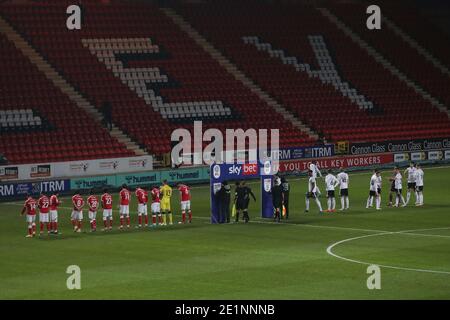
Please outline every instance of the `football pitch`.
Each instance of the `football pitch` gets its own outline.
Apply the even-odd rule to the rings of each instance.
[[[390,171],[383,171],[383,210],[365,209],[371,172],[350,173],[350,211],[319,214],[316,205],[312,200],[310,213],[304,214],[304,196],[307,186],[306,178],[291,178],[290,219],[279,224],[257,217],[260,201],[250,203],[250,223],[215,225],[209,224],[209,186],[194,186],[192,192],[193,224],[179,225],[180,216],[178,191],[172,198],[172,205],[175,215],[175,225],[143,230],[134,229],[137,220],[135,196],[130,207],[133,230],[118,231],[117,193],[114,206],[114,231],[74,234],[70,224],[70,199],[66,197],[58,215],[61,235],[27,239],[25,219],[19,215],[22,202],[0,203],[0,299],[450,299],[450,168],[425,168],[425,173],[424,207],[414,207],[414,197],[407,208],[387,208]],[[69,265],[78,265],[81,269],[81,290],[68,290],[66,286],[67,275],[66,270]],[[367,268],[371,263],[381,267],[381,290],[368,290],[367,285]],[[251,182],[251,187],[259,199],[259,182]],[[100,211],[96,216],[99,229],[102,225]],[[323,179],[318,183],[323,193],[325,189]],[[88,231],[88,221],[84,219],[84,230]],[[323,195],[321,202],[326,209],[326,200]]]

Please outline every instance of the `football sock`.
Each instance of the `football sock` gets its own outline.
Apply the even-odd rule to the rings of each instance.
[[[327,209],[330,210],[331,210],[332,205],[332,201],[331,198],[328,198],[327,201]]]
[[[145,225],[148,225],[148,219],[149,221],[148,216],[148,215],[145,215]]]
[[[408,189],[406,196],[406,204],[408,204],[410,200],[411,194],[411,193]]]
[[[192,213],[190,209],[188,212],[189,218],[189,222],[193,221],[192,220]]]
[[[142,216],[140,215],[138,215],[138,223],[140,227],[142,224]]]
[[[154,226],[156,223],[156,215],[152,215],[152,222]]]
[[[186,215],[185,211],[182,211],[182,221],[184,224],[186,219]]]
[[[323,211],[322,208],[320,200],[317,198],[315,199],[320,211]]]
[[[167,222],[167,215],[165,212],[163,215],[163,224],[166,224]]]
[[[42,222],[40,222],[40,232],[43,232],[44,227],[44,223]]]
[[[310,201],[308,197],[305,199],[306,211],[309,211]]]
[[[345,201],[344,197],[341,197],[341,209],[345,209]]]
[[[168,215],[169,217],[169,223],[172,224],[173,222],[173,217],[171,212],[170,211]]]
[[[346,208],[349,209],[349,199],[350,198],[346,197]]]
[[[128,215],[126,219],[127,223],[127,226],[130,226],[130,218]]]
[[[124,220],[124,219],[121,215],[120,220],[120,225],[122,228]]]
[[[336,206],[336,202],[335,198],[332,198],[332,210],[335,210]]]

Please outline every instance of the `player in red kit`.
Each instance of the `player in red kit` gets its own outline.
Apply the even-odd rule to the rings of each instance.
[[[189,222],[190,224],[192,221],[192,214],[190,204],[191,197],[190,193],[190,189],[187,185],[179,183],[178,182],[177,187],[180,192],[181,203],[182,219],[182,224],[186,223],[186,211],[188,212]]]
[[[89,212],[88,214],[90,222],[91,230],[91,232],[95,232],[96,230],[96,217],[98,206],[98,198],[94,195],[94,191],[92,190],[90,191],[90,195],[87,199],[88,206],[89,208]]]
[[[120,202],[120,212],[119,210],[120,216],[120,225],[119,229],[123,229],[123,225],[126,218],[127,228],[131,228],[130,227],[129,204],[131,196],[126,184],[123,184],[122,187],[121,191],[119,192]]]
[[[44,224],[45,224],[47,231],[48,234],[50,234],[49,219],[50,202],[48,197],[42,192],[41,191],[40,197],[38,200],[39,215],[40,229],[40,237],[43,233],[44,229]]]
[[[163,224],[161,212],[160,207],[160,190],[158,187],[154,186],[151,189],[152,202],[151,206],[152,216],[152,227],[156,227],[156,218],[158,215],[158,221],[159,225]]]
[[[50,198],[50,213],[49,211],[50,219],[50,227],[51,233],[56,234],[58,234],[58,225],[57,227],[58,219],[58,206],[63,202],[60,202],[58,198],[59,195],[56,191]]]
[[[109,194],[107,189],[105,187],[103,195],[101,197],[101,202],[103,210],[103,219],[104,227],[103,231],[110,230],[112,229],[113,220],[112,211],[112,196]]]
[[[80,192],[75,192],[75,193],[72,198],[73,210],[71,216],[71,218],[72,224],[74,228],[74,232],[81,232],[83,216],[82,210],[84,205],[84,200],[79,193]]]
[[[145,189],[138,187],[135,192],[138,202],[138,228],[141,228],[142,224],[142,215],[144,215],[145,223],[145,227],[149,226],[148,225],[148,212],[147,207],[148,197],[148,193]]]
[[[21,214],[22,216],[26,211],[26,220],[28,227],[28,233],[25,237],[30,238],[34,236],[36,231],[36,222],[35,224],[36,216],[36,211],[37,203],[35,199],[34,199],[29,195],[27,195],[27,198],[24,204]]]

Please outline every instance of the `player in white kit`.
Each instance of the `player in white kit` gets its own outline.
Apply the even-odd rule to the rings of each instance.
[[[373,174],[370,179],[369,192],[369,198],[368,196],[366,207],[367,209],[373,207],[373,200],[376,198],[378,198],[378,179],[377,174],[378,170],[374,170],[373,173]]]
[[[340,167],[340,172],[337,176],[337,178],[339,182],[340,192],[341,203],[341,207],[340,211],[344,210],[349,209],[349,195],[348,191],[349,181],[349,177],[347,173],[345,172],[343,167]]]
[[[423,198],[424,178],[424,173],[419,164],[417,164],[416,167],[415,175],[416,195],[416,206],[423,206]]]
[[[309,166],[309,170],[312,172],[312,176],[317,182],[317,177],[322,177],[322,174],[319,168],[318,162],[317,160],[312,162],[311,162]],[[319,196],[321,193],[319,188],[316,182],[316,191]]]
[[[308,192],[306,193],[306,197],[305,201],[306,205],[305,213],[309,213],[310,198],[314,198],[317,205],[320,211],[321,214],[322,212],[322,207],[320,201],[318,197],[317,189],[316,178],[314,178],[313,173],[310,169],[308,172],[309,177],[308,186]]]
[[[327,195],[327,204],[328,206],[326,212],[335,212],[336,205],[335,194],[335,189],[339,183],[338,179],[332,174],[332,170],[330,169],[326,172],[328,173],[326,177],[325,176],[325,180]]]
[[[402,194],[402,176],[398,167],[396,167],[395,170],[394,184],[395,188],[396,196],[395,207],[398,207],[399,205],[400,199],[404,208],[406,205],[406,203]]]
[[[411,162],[410,165],[404,172],[407,176],[407,187],[406,202],[406,206],[409,202],[411,197],[411,192],[415,192],[416,187],[416,170],[417,170],[413,162]],[[417,202],[417,194],[415,193],[416,195],[416,204]]]

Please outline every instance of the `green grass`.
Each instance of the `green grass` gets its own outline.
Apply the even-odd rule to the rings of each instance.
[[[192,225],[179,225],[143,231],[136,230],[73,234],[69,220],[68,198],[60,212],[60,224],[63,235],[31,239],[25,239],[26,226],[23,218],[19,216],[21,206],[17,203],[0,204],[0,299],[256,299],[450,299],[450,183],[450,168],[426,168],[425,173],[425,207],[386,208],[388,173],[384,172],[383,208],[381,212],[365,209],[370,173],[351,174],[350,212],[319,215],[313,202],[309,214],[303,214],[306,179],[291,180],[291,221],[278,225],[257,217],[258,204],[252,202],[250,209],[252,224],[209,225],[209,186],[196,187],[192,190],[194,221]],[[381,267],[381,290],[368,290],[366,286],[366,265],[339,259],[327,253],[327,248],[337,241],[373,234],[377,235],[343,243],[333,248],[333,253],[349,259],[388,266],[401,267],[397,269]],[[65,269],[73,263],[81,267],[81,290],[67,290]],[[136,204],[134,198],[131,207],[133,224],[136,219]],[[172,201],[175,212],[179,214],[178,195]],[[403,269],[425,269],[433,272],[412,271]],[[422,229],[401,234],[393,232]],[[258,186],[255,182],[252,186],[256,191]],[[117,227],[117,209],[114,221]]]

